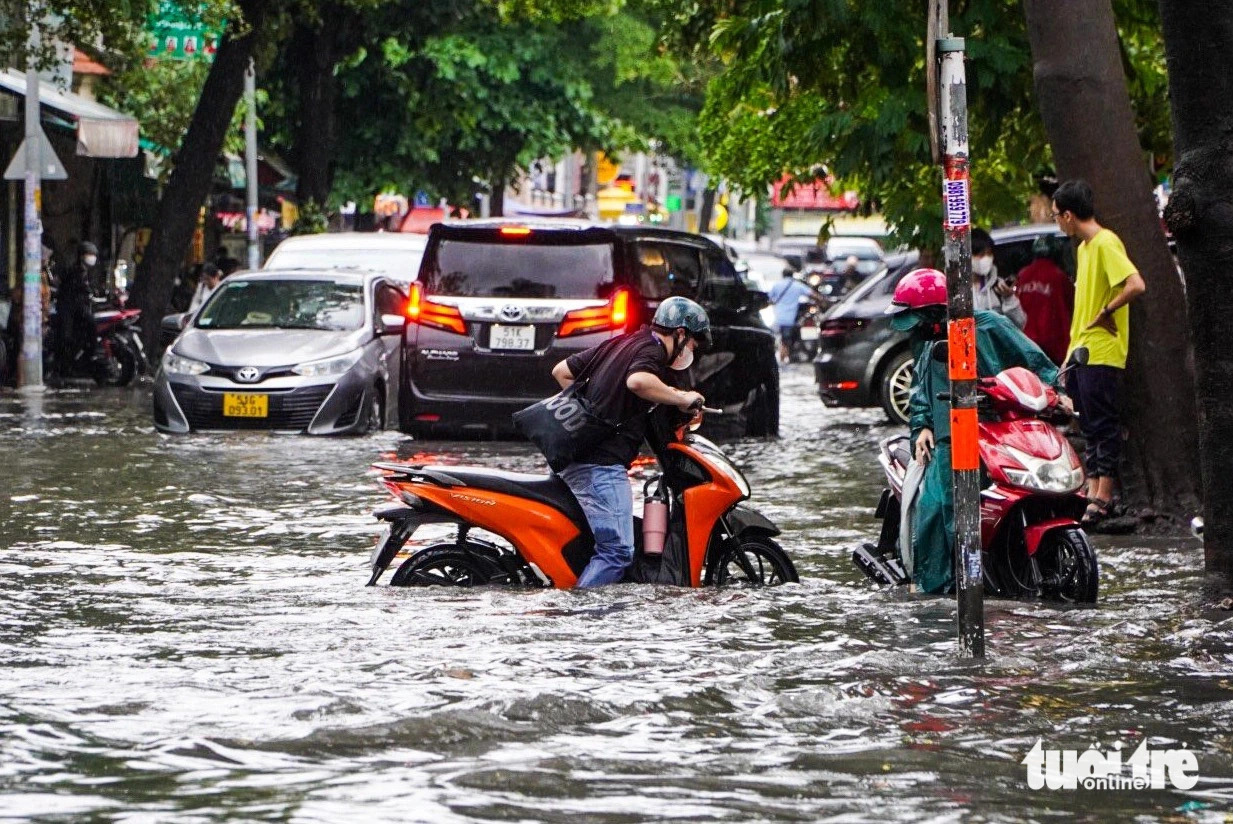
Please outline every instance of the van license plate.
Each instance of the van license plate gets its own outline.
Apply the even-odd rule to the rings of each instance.
[[[535,325],[510,325],[492,324],[490,334],[490,348],[496,350],[522,350],[529,351],[535,349]]]
[[[268,395],[262,394],[234,393],[224,393],[223,402],[223,415],[229,417],[250,417],[263,418],[268,417]]]

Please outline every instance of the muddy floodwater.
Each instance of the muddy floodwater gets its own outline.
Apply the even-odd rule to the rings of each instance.
[[[1223,821],[1233,802],[1233,614],[1202,610],[1202,549],[1194,539],[1095,538],[1102,571],[1098,606],[1064,609],[1008,600],[987,603],[987,662],[957,658],[952,601],[876,590],[850,564],[851,547],[876,531],[871,511],[881,489],[875,443],[892,432],[878,410],[824,410],[805,366],[785,373],[782,439],[725,445],[752,483],[753,505],[781,526],[802,583],[766,590],[700,591],[624,586],[586,592],[365,588],[366,560],[378,529],[369,512],[385,499],[367,466],[391,455],[537,471],[541,463],[525,444],[413,442],[399,433],[331,440],[244,433],[167,437],[153,431],[145,389],[52,391],[38,401],[0,395],[0,819],[51,822],[270,822],[1017,821]],[[1024,760],[1039,738],[1045,750],[1189,750],[1197,760],[1198,782],[1188,788],[1032,790]]]

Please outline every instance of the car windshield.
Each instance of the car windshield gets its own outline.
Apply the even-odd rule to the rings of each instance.
[[[299,269],[347,269],[377,272],[402,281],[413,281],[417,275],[424,251],[412,249],[304,249],[279,250],[272,255],[265,268],[278,270]]]
[[[477,297],[593,299],[608,297],[614,276],[612,243],[560,244],[521,241],[516,243],[478,242],[443,238],[425,261],[420,278],[429,293],[446,296]]]
[[[281,280],[238,280],[225,282],[212,297],[196,319],[195,326],[206,329],[265,328],[335,330],[351,330],[359,328],[364,320],[363,290],[360,284],[319,279],[307,280]]]

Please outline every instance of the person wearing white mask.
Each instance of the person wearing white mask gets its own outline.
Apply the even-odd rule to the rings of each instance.
[[[646,436],[649,415],[656,405],[671,406],[688,413],[701,409],[704,399],[700,393],[671,386],[672,372],[688,369],[696,346],[710,343],[710,325],[705,310],[692,300],[674,295],[660,303],[650,326],[619,336],[562,360],[551,371],[561,388],[569,387],[576,378],[586,381],[580,392],[591,405],[595,414],[613,424],[613,431],[575,455],[572,462],[558,473],[575,495],[595,538],[595,553],[577,580],[578,587],[594,587],[620,582],[634,558],[634,530],[632,492],[627,473]]]
[[[92,360],[101,355],[93,322],[91,269],[98,263],[98,249],[92,242],[84,241],[79,244],[75,262],[60,269],[57,276],[56,309],[56,370],[63,378],[81,353]]]
[[[990,235],[984,229],[974,228],[971,233],[973,285],[973,311],[988,310],[1005,316],[1021,330],[1027,325],[1027,317],[1015,292],[1013,282],[1001,277],[994,262],[995,245]]]

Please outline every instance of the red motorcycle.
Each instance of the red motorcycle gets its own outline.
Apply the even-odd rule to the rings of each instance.
[[[1014,366],[993,377],[979,379],[979,446],[981,462],[981,531],[985,590],[1001,597],[1034,597],[1061,602],[1092,603],[1097,600],[1099,571],[1096,554],[1079,522],[1087,502],[1080,494],[1086,479],[1078,453],[1054,424],[1072,416],[1059,402],[1058,394],[1028,369]],[[903,512],[904,487],[911,457],[909,437],[897,436],[882,441],[879,459],[890,487],[882,494],[876,513],[883,521],[878,545],[866,544],[855,552],[852,559],[863,572],[880,583],[903,584],[911,580],[911,540],[899,540],[911,518]]]

